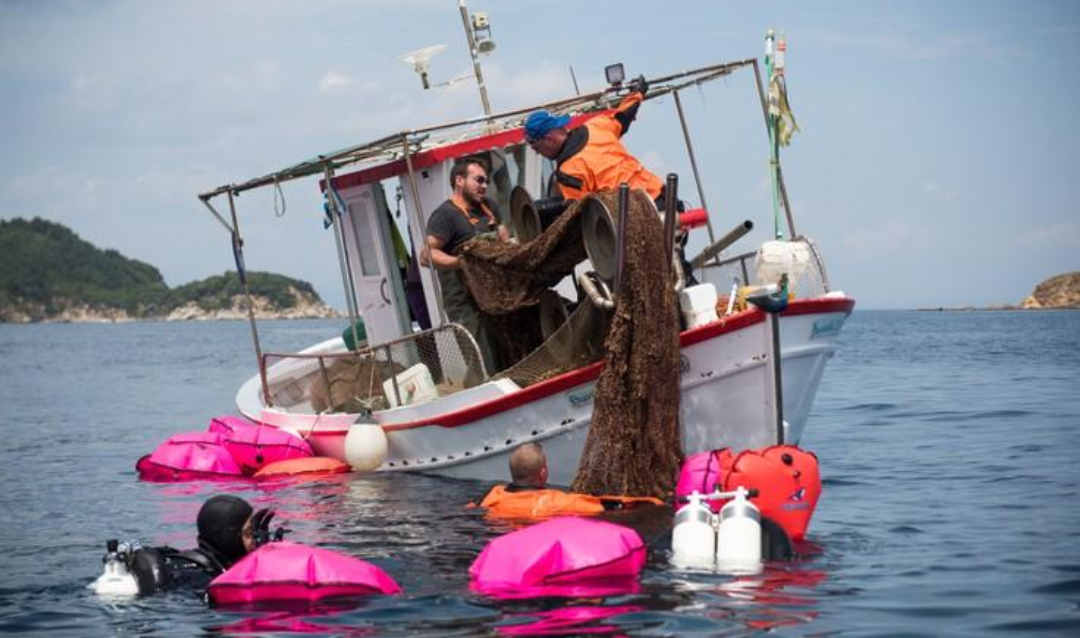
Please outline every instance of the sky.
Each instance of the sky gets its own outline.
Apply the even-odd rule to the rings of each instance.
[[[710,64],[761,56],[767,28],[786,34],[788,97],[801,130],[781,156],[798,232],[814,239],[825,259],[831,284],[857,299],[859,309],[1016,304],[1046,277],[1080,269],[1080,217],[1077,201],[1080,94],[1080,2],[962,1],[591,2],[551,0],[471,0],[469,10],[489,13],[496,48],[482,66],[496,112],[572,95],[571,66],[583,91],[602,87],[604,66],[621,60],[631,76],[655,77]],[[65,224],[93,244],[151,263],[172,287],[233,268],[229,237],[196,198],[198,192],[275,171],[305,158],[406,130],[481,114],[480,100],[470,81],[426,91],[399,55],[422,46],[448,45],[432,64],[432,81],[442,82],[471,71],[457,0],[169,0],[0,0],[0,219],[41,217]],[[706,196],[719,233],[749,217],[758,227],[734,249],[751,250],[771,233],[766,140],[752,75],[744,71],[682,97]],[[284,212],[270,191],[247,193],[237,200],[248,266],[309,280],[331,305],[345,306],[332,235],[322,227],[319,189],[313,178],[284,186]],[[644,105],[625,143],[655,174],[679,173],[684,200],[699,204],[673,101],[667,97]]]

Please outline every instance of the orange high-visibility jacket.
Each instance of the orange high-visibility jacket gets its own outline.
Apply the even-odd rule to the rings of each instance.
[[[659,197],[663,184],[660,178],[645,169],[640,162],[627,151],[621,141],[624,130],[623,124],[612,115],[597,116],[585,123],[582,131],[572,131],[566,143],[569,148],[562,151],[568,155],[557,157],[558,165],[555,177],[564,199],[580,199],[587,194],[605,190],[616,190],[623,181],[633,188],[643,188],[653,200]],[[622,113],[640,104],[643,98],[642,93],[634,92],[626,96],[620,104],[615,113]],[[583,146],[580,139],[583,133],[586,137]]]
[[[487,508],[492,516],[519,519],[543,518],[564,515],[597,515],[608,509],[619,509],[644,504],[663,505],[661,500],[649,497],[597,496],[567,492],[555,489],[533,489],[514,491],[508,491],[506,486],[499,485],[492,488],[480,503],[480,507]]]

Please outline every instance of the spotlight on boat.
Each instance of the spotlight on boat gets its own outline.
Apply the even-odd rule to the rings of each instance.
[[[491,34],[490,20],[486,12],[475,12],[471,14],[472,31],[477,53],[481,55],[487,55],[491,53],[495,50],[496,46]]]
[[[380,425],[375,423],[369,412],[363,412],[350,427],[346,435],[344,445],[344,453],[345,459],[355,472],[371,472],[377,470],[385,461],[388,451],[388,442],[385,433]]]
[[[623,63],[617,63],[605,67],[605,76],[608,83],[615,87],[621,86],[625,79],[625,71]]]
[[[424,89],[430,89],[430,83],[428,74],[430,69],[430,60],[436,55],[442,52],[446,48],[446,44],[438,44],[409,52],[400,56],[399,59],[404,62],[413,66],[413,70],[420,75]]]

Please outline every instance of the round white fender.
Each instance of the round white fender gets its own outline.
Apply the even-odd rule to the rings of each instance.
[[[368,422],[360,422],[351,425],[346,435],[344,445],[344,457],[354,471],[363,472],[370,472],[378,469],[386,459],[388,451],[388,442],[385,433],[379,424]]]

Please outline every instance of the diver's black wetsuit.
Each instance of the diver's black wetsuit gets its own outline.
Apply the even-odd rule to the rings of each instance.
[[[198,548],[180,551],[170,547],[143,548],[137,551],[132,558],[129,568],[138,583],[140,595],[148,595],[159,591],[184,587],[204,592],[209,583],[247,553],[243,538],[244,526],[252,516],[252,507],[243,499],[227,495],[219,495],[211,498],[201,508],[197,518],[198,534]],[[267,511],[260,511],[257,518],[267,526],[272,514],[267,515]]]

